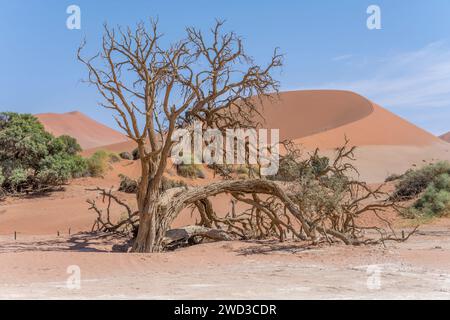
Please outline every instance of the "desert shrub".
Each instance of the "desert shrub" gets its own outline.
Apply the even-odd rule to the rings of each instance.
[[[37,176],[41,183],[49,185],[55,184],[62,184],[71,178],[78,178],[84,175],[87,169],[87,164],[85,160],[80,156],[76,155],[64,154],[65,153],[49,156],[42,160],[41,164],[41,168]]]
[[[114,163],[120,161],[120,157],[116,154],[105,150],[97,150],[91,157],[87,159],[87,171],[89,176],[96,177],[100,177],[104,175],[109,168],[111,163]]]
[[[394,174],[390,174],[385,180],[385,182],[389,182],[396,181],[402,178],[403,176],[404,175]]]
[[[120,176],[119,174],[120,179],[120,183],[119,190],[120,191],[127,193],[133,193],[133,194],[137,193],[138,189],[138,181],[137,181],[126,176],[121,174]],[[170,189],[178,187],[187,187],[187,184],[185,182],[178,180],[173,180],[163,176],[161,186],[161,191],[163,192]]]
[[[62,135],[52,140],[51,144],[50,145],[50,150],[52,154],[57,154],[62,153],[64,154],[75,155],[83,150],[82,149],[75,138],[72,137],[67,135]]]
[[[119,176],[120,180],[119,191],[127,193],[137,193],[138,189],[138,183],[137,181],[132,179],[125,175],[121,174]]]
[[[417,196],[426,189],[431,182],[438,176],[444,173],[450,174],[450,162],[445,161],[432,164],[428,165],[419,169],[412,170],[408,170],[400,179],[392,196],[392,198],[400,200],[406,200],[411,199]]]
[[[450,207],[450,174],[444,173],[436,177],[430,184],[425,191],[421,196],[407,212],[407,216],[408,215],[412,217],[423,216],[441,216],[449,213]]]
[[[318,177],[325,174],[330,167],[329,158],[327,157],[321,157],[316,153],[311,155],[309,159],[304,161],[298,161],[295,156],[287,156],[280,159],[279,165],[279,169],[276,175],[272,176],[268,176],[268,179],[278,181],[294,181],[305,176],[306,175],[310,174]]]
[[[29,171],[23,168],[17,167],[12,170],[8,178],[8,180],[9,186],[11,190],[21,191],[21,189],[25,187],[27,181],[30,174]]]
[[[0,186],[2,186],[3,182],[4,184],[5,178],[3,174],[3,170],[0,166]]]
[[[6,193],[31,192],[66,183],[68,179],[82,175],[86,168],[84,160],[76,154],[82,150],[74,138],[67,136],[63,136],[56,138],[46,131],[37,118],[31,115],[5,112],[0,114],[0,167],[3,177],[0,186]]]
[[[195,164],[181,164],[177,166],[177,174],[183,177],[195,179],[197,178],[204,179],[205,175],[200,166]]]
[[[240,175],[242,174],[243,175],[247,175],[249,174],[249,170],[248,167],[244,166],[241,165],[236,168],[235,172]]]
[[[120,158],[124,159],[125,160],[134,160],[134,159],[133,155],[129,152],[122,152],[120,153],[119,154]]]
[[[187,184],[184,182],[180,180],[174,180],[167,178],[163,176],[162,181],[161,187],[161,191],[165,191],[173,188],[182,187],[187,187]]]

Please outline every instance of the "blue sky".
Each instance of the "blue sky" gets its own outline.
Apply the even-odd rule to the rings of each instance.
[[[337,0],[219,1],[206,0],[186,1],[174,1],[54,0],[0,0],[0,110],[35,113],[46,112],[64,112],[78,110],[110,126],[115,126],[114,121],[109,113],[96,105],[101,100],[95,90],[79,80],[86,78],[86,71],[76,59],[76,50],[83,38],[87,38],[89,50],[99,49],[103,21],[113,25],[133,25],[138,21],[157,16],[167,41],[175,41],[182,37],[186,26],[193,26],[203,29],[209,28],[216,18],[227,19],[226,27],[237,32],[245,39],[246,49],[260,63],[267,61],[274,47],[279,47],[285,55],[285,64],[279,76],[283,90],[329,88],[354,90],[433,133],[440,134],[450,130],[450,1],[446,0],[370,0]],[[67,30],[66,25],[66,8],[73,3],[81,8],[81,30]],[[382,30],[370,30],[366,27],[367,7],[376,3],[381,9]]]

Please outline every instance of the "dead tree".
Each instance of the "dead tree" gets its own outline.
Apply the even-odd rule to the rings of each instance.
[[[335,157],[331,159],[320,156],[318,149],[305,157],[293,143],[285,143],[286,153],[280,161],[282,175],[274,177],[274,181],[259,179],[237,180],[226,180],[199,187],[176,187],[163,192],[159,201],[158,213],[164,215],[168,224],[162,226],[166,231],[161,242],[162,248],[174,248],[182,244],[203,239],[223,240],[240,239],[264,239],[277,238],[281,241],[289,239],[308,241],[315,244],[323,242],[332,243],[341,242],[349,245],[376,244],[388,241],[406,241],[417,229],[405,235],[397,236],[390,223],[379,214],[386,210],[399,210],[398,206],[383,189],[383,185],[373,189],[366,184],[352,177],[351,173],[358,173],[351,163],[354,148],[348,147],[347,142],[343,147],[337,149]],[[91,201],[92,208],[98,213],[97,226],[100,231],[115,231],[127,224],[133,229],[134,217],[127,206],[128,217],[114,224],[110,222],[109,211],[111,200],[105,201],[105,197],[111,197],[117,204],[126,206],[110,193],[100,189],[100,194],[107,204],[105,212],[97,207],[96,203]],[[247,209],[236,210],[235,206],[227,215],[217,215],[209,198],[221,193],[228,193],[233,200],[247,205]],[[199,219],[197,225],[169,231],[170,223],[183,209],[189,207],[195,209]],[[360,218],[368,214],[372,215],[373,225],[360,224]]]
[[[193,120],[201,121],[205,128],[212,127],[222,129],[237,127],[254,127],[257,100],[278,91],[278,83],[272,76],[274,70],[282,65],[282,57],[275,50],[267,66],[259,66],[245,53],[242,41],[234,32],[223,32],[223,22],[218,20],[207,36],[193,28],[187,28],[185,38],[167,47],[163,47],[156,21],[151,23],[148,29],[144,23],[139,23],[135,29],[110,28],[105,25],[101,52],[89,59],[81,55],[85,42],[79,47],[78,58],[89,70],[88,82],[94,85],[103,98],[102,106],[113,111],[118,124],[137,145],[141,163],[141,177],[137,194],[137,206],[139,214],[139,230],[133,248],[134,252],[158,252],[162,250],[164,235],[182,207],[200,200],[200,191],[215,194],[244,187],[249,190],[267,189],[267,183],[261,180],[249,181],[244,183],[231,181],[212,185],[205,190],[194,190],[179,194],[171,190],[161,194],[160,188],[163,176],[173,144],[172,135],[177,128],[188,126]]]

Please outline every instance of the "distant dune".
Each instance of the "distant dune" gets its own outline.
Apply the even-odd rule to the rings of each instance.
[[[260,109],[263,118],[258,119],[264,129],[276,128],[280,130],[280,138],[293,140],[308,150],[319,148],[325,154],[331,156],[335,148],[341,146],[347,137],[352,145],[357,146],[355,163],[361,173],[361,178],[369,182],[379,182],[384,180],[388,174],[402,173],[409,168],[438,160],[450,160],[450,145],[433,135],[353,92],[333,90],[308,90],[306,91],[281,92],[278,97],[272,100],[265,100]],[[135,148],[135,143],[122,134],[97,122],[78,112],[62,114],[43,114],[37,115],[48,130],[56,135],[68,134],[77,138],[84,150],[83,155],[88,156],[99,149],[106,149],[114,152],[129,151]],[[443,138],[449,137],[450,133]]]
[[[273,103],[264,103],[262,113],[265,119],[265,128],[280,128],[280,138],[295,140],[309,148],[318,148],[325,149],[334,148],[341,145],[346,135],[352,144],[360,146],[369,145],[426,145],[440,141],[435,136],[421,129],[353,92],[332,90],[310,90],[308,91],[294,91],[281,93],[278,100]]]
[[[450,132],[447,132],[447,133],[440,136],[441,139],[447,142],[450,142]]]
[[[362,179],[369,182],[381,182],[390,174],[395,173],[400,174],[414,166],[418,166],[439,160],[450,160],[450,146],[437,137],[403,119],[353,92],[332,90],[311,90],[303,91],[282,92],[276,102],[265,103],[262,112],[265,119],[265,128],[280,128],[280,138],[293,140],[304,147],[305,151],[312,150],[318,147],[325,155],[332,156],[335,148],[343,145],[346,136],[349,140],[350,145],[357,146],[355,164],[359,171]]]
[[[63,114],[51,113],[38,114],[36,115],[40,122],[45,126],[46,130],[57,136],[66,134],[76,138],[83,149],[89,149],[117,143],[125,142],[129,140],[125,135],[98,122],[79,112],[72,112]]]

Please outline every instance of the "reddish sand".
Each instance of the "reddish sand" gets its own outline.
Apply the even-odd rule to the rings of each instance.
[[[45,126],[46,130],[57,136],[64,135],[69,135],[75,137],[83,149],[87,149],[107,145],[128,141],[128,139],[125,135],[104,125],[99,123],[79,112],[71,112],[62,114],[48,113],[36,115],[40,122]]]
[[[384,246],[310,246],[303,243],[289,242],[281,244],[268,241],[214,243],[204,244],[165,253],[148,255],[142,254],[111,253],[112,249],[120,250],[115,239],[103,238],[96,239],[84,235],[66,236],[23,236],[15,241],[10,237],[0,237],[0,299],[21,299],[25,298],[52,299],[279,299],[450,299],[450,248],[449,219],[444,219],[430,225],[422,227],[422,231],[405,243],[388,243]],[[74,266],[80,269],[80,288],[74,288],[67,285],[73,274]]]
[[[293,140],[336,128],[362,119],[370,115],[373,109],[372,104],[366,99],[352,92],[328,90],[311,90],[309,91],[297,91],[283,92],[272,101],[264,100],[261,113],[264,118],[259,120],[264,128],[272,128],[280,130],[280,140],[290,139]]]
[[[440,136],[441,139],[447,142],[450,142],[450,132],[447,133]]]
[[[131,152],[136,148],[136,144],[133,140],[128,140],[128,141],[111,144],[107,145],[103,145],[96,147],[83,150],[82,155],[86,157],[90,156],[94,153],[99,150],[106,150],[117,153],[124,152]]]

